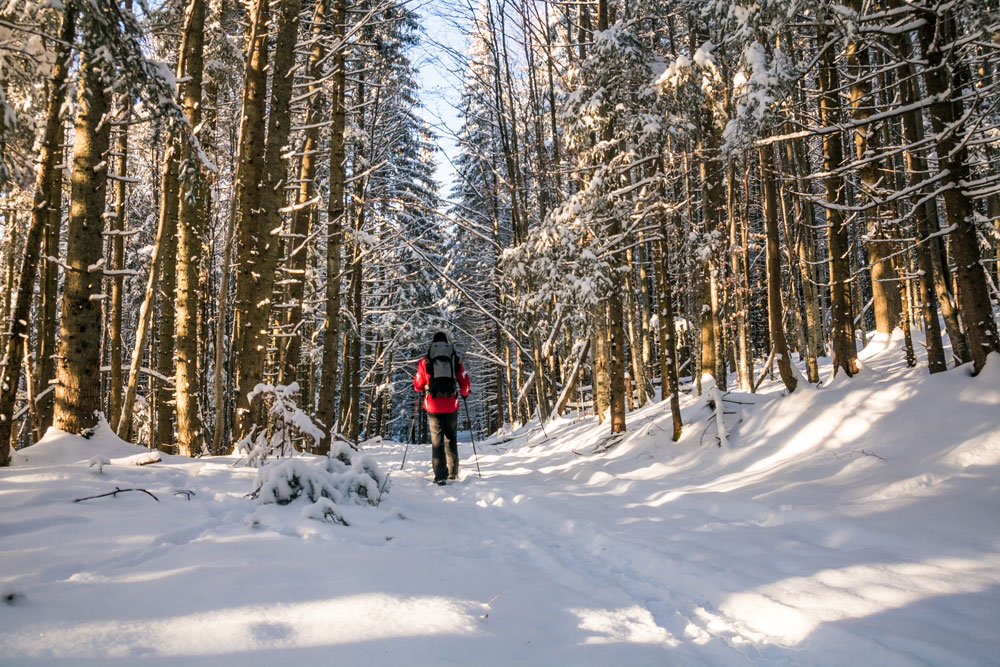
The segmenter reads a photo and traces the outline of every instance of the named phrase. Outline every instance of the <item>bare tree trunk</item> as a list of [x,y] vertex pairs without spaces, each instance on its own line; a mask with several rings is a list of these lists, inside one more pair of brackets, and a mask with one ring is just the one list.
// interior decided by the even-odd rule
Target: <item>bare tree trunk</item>
[[657,275],[659,308],[658,317],[661,353],[660,357],[661,377],[661,398],[669,401],[672,416],[673,430],[672,440],[676,442],[681,437],[682,427],[679,400],[679,386],[677,370],[677,356],[676,327],[669,264],[669,256],[666,214],[661,210],[660,214],[661,238],[658,244],[659,257],[655,266]]
[[[868,249],[876,325],[878,333],[889,334],[898,326],[902,305],[891,258],[895,244],[889,242],[890,232],[882,222],[886,219],[891,219],[896,216],[885,215],[884,205],[879,204],[882,178],[880,174],[885,168],[881,161],[871,158],[878,150],[878,128],[867,120],[871,115],[870,109],[875,105],[869,80],[870,60],[867,47],[862,40],[848,43],[846,57],[850,79],[850,99],[852,118],[858,126],[854,133],[854,144],[858,161],[868,160],[859,167],[861,196],[866,203],[865,216],[867,223]],[[861,0],[851,0],[850,5],[856,11],[861,12]]]
[[[54,392],[49,392],[43,396],[39,395],[50,387],[50,382],[54,377],[54,358],[56,346],[56,330],[59,242],[60,231],[62,219],[62,170],[57,170],[52,176],[53,181],[48,200],[43,245],[44,260],[40,280],[39,326],[37,333],[37,358],[38,364],[36,374],[40,428],[43,435],[52,424],[54,405]],[[61,118],[55,144],[58,157],[64,153],[60,147],[64,140],[64,128]]]
[[760,164],[766,237],[766,261],[768,304],[768,318],[772,353],[777,362],[781,379],[790,393],[796,389],[797,382],[791,367],[791,360],[784,331],[781,283],[780,251],[776,189],[773,174],[774,160],[773,149],[769,144],[759,148]]
[[[244,438],[263,416],[263,407],[259,394],[251,403],[247,396],[264,377],[269,341],[268,331],[280,242],[278,235],[271,232],[280,226],[280,209],[283,203],[287,167],[285,153],[290,127],[291,71],[294,66],[294,56],[300,0],[292,0],[279,5],[278,27],[271,69],[274,73],[268,107],[267,129],[261,165],[241,164],[248,175],[259,170],[260,181],[253,179],[240,184],[241,203],[240,214],[241,241],[246,244],[237,278],[237,300],[238,344],[234,344],[236,399],[236,438]],[[246,160],[254,159],[262,149],[252,143],[259,142],[264,130],[263,90],[267,64],[266,37],[260,35],[267,23],[268,9],[263,1],[255,7],[254,30],[257,34],[247,68],[247,76],[253,83],[253,92],[245,94],[244,117],[241,139],[251,146],[245,153]],[[263,184],[255,194],[254,183]]]
[[[820,309],[820,291],[818,283],[816,240],[812,226],[815,219],[813,202],[804,194],[794,197],[796,215],[799,221],[797,255],[802,284],[806,318],[808,352],[807,361],[807,378],[810,382],[819,383],[819,377],[817,357],[826,355]],[[795,175],[795,183],[800,193],[809,193],[811,184],[802,175],[810,172],[808,157],[801,142],[789,142],[787,146],[787,160]]]
[[610,405],[609,386],[608,382],[607,323],[606,305],[600,301],[592,310],[593,325],[592,340],[592,392],[595,413],[602,424]]
[[641,320],[642,315],[641,310],[635,302],[635,296],[638,291],[635,286],[636,260],[633,248],[628,248],[626,252],[626,263],[630,270],[626,274],[626,300],[624,306],[626,314],[626,322],[628,329],[628,333],[632,375],[636,384],[636,398],[639,408],[647,403],[647,380],[642,355],[642,338],[641,323],[637,325],[636,319]]
[[[176,196],[167,197],[176,180],[176,173],[170,164],[175,163],[176,145],[172,138],[168,138],[162,166],[160,208],[158,226],[151,261],[145,296],[140,308],[134,348],[130,365],[129,377],[123,402],[121,416],[116,429],[118,437],[128,441],[132,438],[133,414],[138,388],[139,376],[154,309],[154,301],[160,286],[159,276],[166,255],[175,253],[171,241],[175,224],[173,206],[170,202],[176,202]],[[152,410],[150,433],[150,446],[156,445],[156,424],[157,400],[151,400]],[[159,386],[160,380],[152,384]]]
[[929,109],[932,128],[935,134],[938,162],[942,174],[941,185],[944,190],[945,211],[948,223],[953,229],[950,235],[952,251],[956,262],[956,276],[959,286],[958,292],[963,316],[967,326],[969,349],[975,374],[981,370],[989,353],[1000,352],[1000,339],[990,300],[973,218],[974,206],[961,185],[969,179],[968,151],[958,134],[961,130],[958,125],[963,115],[963,84],[956,76],[949,77],[946,70],[951,52],[946,44],[955,38],[953,17],[926,13],[926,23],[919,28],[921,48],[928,62],[924,77],[928,95],[938,96]]
[[[114,272],[111,299],[111,309],[109,339],[110,355],[109,398],[109,422],[116,425],[120,419],[123,383],[122,372],[122,317],[124,274],[124,242],[123,235],[126,225],[126,189],[128,150],[128,136],[127,125],[119,128],[117,147],[118,164],[115,200],[114,235],[112,239],[112,268]],[[123,110],[128,106],[126,101],[122,99]],[[128,118],[128,111],[123,111],[123,117]]]
[[[926,160],[914,149],[906,150],[906,169],[910,186],[915,189],[911,199],[917,244],[913,247],[916,254],[918,273],[918,285],[928,361],[928,369],[931,374],[947,370],[938,316],[938,298],[934,282],[935,271],[931,255],[932,250],[928,243],[928,238],[931,232],[931,223],[928,217],[928,209],[921,200],[927,188],[916,188],[928,172]],[[922,121],[918,110],[902,114],[902,133],[905,144],[914,146],[923,139]],[[916,83],[912,77],[902,77],[898,80],[899,104],[904,107],[913,104],[918,94],[915,89]],[[911,52],[909,38],[897,35],[893,40],[896,51],[901,60],[906,60]],[[934,227],[938,227],[935,219]]]
[[[730,269],[734,278],[734,287],[731,294],[731,307],[734,315],[732,325],[736,332],[736,366],[738,386],[744,390],[749,390],[752,384],[751,375],[751,363],[747,331],[748,307],[747,293],[749,288],[749,282],[743,269],[745,257],[748,251],[747,243],[748,235],[746,230],[748,222],[745,215],[737,214],[737,210],[742,210],[735,205],[735,192],[730,198],[734,203],[731,209],[729,229],[730,261]],[[731,162],[729,168],[730,189],[735,191],[735,165]],[[748,171],[744,179],[744,197],[748,178]]]
[[231,353],[235,399],[234,438],[238,440],[248,435],[256,416],[251,414],[247,395],[261,379],[263,367],[261,357],[266,347],[265,334],[260,330],[267,326],[267,318],[260,313],[262,300],[269,300],[270,291],[259,283],[269,268],[260,253],[269,240],[262,220],[265,170],[267,82],[269,40],[270,4],[267,0],[255,0],[251,10],[244,75],[244,83],[238,144],[236,176],[237,224],[236,248],[237,252],[236,280]]
[[[58,202],[61,185],[61,173],[56,167],[62,155],[63,132],[61,111],[67,90],[67,77],[70,64],[71,46],[75,34],[76,12],[72,5],[67,5],[63,15],[60,33],[62,40],[56,48],[55,59],[49,91],[36,187],[33,200],[32,215],[25,241],[20,270],[18,287],[14,295],[10,316],[4,327],[8,335],[3,352],[5,362],[0,370],[0,466],[8,466],[13,413],[23,347],[27,342],[27,329],[35,279],[43,238],[47,252],[55,252],[48,241],[53,216],[50,209],[53,201]],[[43,298],[50,298],[40,308],[47,306],[54,312],[54,293],[47,292],[43,286]],[[50,328],[54,327],[54,317],[45,321]],[[13,290],[13,284],[8,283],[8,290]]]
[[[336,398],[341,298],[341,257],[343,220],[345,211],[344,199],[345,189],[345,100],[346,86],[344,44],[339,44],[334,60],[334,89],[332,95],[330,150],[330,180],[328,206],[328,224],[326,270],[326,311],[324,325],[321,385],[317,415],[327,431],[328,437],[320,448],[324,452],[329,450],[336,406]],[[340,42],[344,35],[347,12],[346,0],[335,0],[334,29],[335,41]]]
[[[161,278],[158,293],[159,316],[157,322],[156,370],[160,376],[169,378],[174,376],[174,346],[177,246],[177,224],[179,183],[178,178],[178,158],[180,143],[178,136],[172,132],[170,138],[169,160],[165,154],[164,175],[162,193],[162,206],[165,223],[163,238],[164,250],[162,257]],[[175,414],[174,388],[165,381],[159,379],[154,396],[156,407],[156,417],[154,427],[151,432],[153,444],[162,451],[172,452],[174,443],[173,423]]]
[[82,59],[75,129],[71,202],[67,236],[67,251],[63,293],[54,421],[57,427],[69,433],[84,434],[97,425],[102,411],[100,368],[101,309],[103,274],[103,239],[105,198],[107,182],[107,155],[111,127],[106,118],[110,110],[109,89],[113,76],[111,64],[87,53]]
[[[198,343],[199,268],[205,224],[204,214],[207,200],[207,190],[199,159],[192,151],[190,143],[185,141],[181,149],[177,253],[176,387],[177,439],[178,454],[188,456],[198,455],[206,448],[199,400]],[[206,8],[206,0],[190,0],[186,13],[182,46],[184,67],[181,80],[181,101],[190,126],[198,133],[202,122],[203,43]]]
[[644,392],[648,393],[652,386],[649,376],[649,370],[653,355],[652,350],[653,345],[650,325],[652,313],[650,287],[650,278],[648,274],[647,265],[649,261],[649,248],[643,233],[639,230],[638,237],[639,242],[638,255],[639,264],[638,277],[640,284],[640,293],[639,313],[641,364],[643,369],[644,383]]
[[[362,250],[359,239],[360,235],[356,235],[353,245],[352,272],[352,305],[354,324],[351,340],[350,407],[348,415],[348,427],[345,434],[356,443],[360,437],[361,369],[362,360],[361,347],[363,332],[363,271]],[[355,196],[357,203],[357,213],[355,217],[355,231],[362,232],[366,218],[365,183],[366,179],[361,179],[356,182]],[[359,101],[364,99],[363,85],[359,84]],[[360,125],[363,131],[363,121]]]
[[315,196],[315,180],[320,127],[322,123],[323,100],[321,78],[325,50],[323,38],[327,9],[327,0],[318,0],[315,4],[312,35],[314,42],[310,54],[308,69],[310,98],[305,120],[306,129],[299,169],[297,199],[291,227],[290,248],[288,266],[288,280],[293,281],[288,285],[287,301],[292,306],[286,311],[285,322],[286,333],[293,334],[285,338],[284,362],[280,371],[280,384],[289,384],[298,376],[301,353],[301,329],[306,262],[308,254],[306,241],[317,207],[311,203]]
[[[626,431],[625,380],[625,335],[623,319],[623,305],[618,285],[612,285],[606,296],[608,331],[607,365],[609,389],[609,398],[612,434]],[[609,27],[608,0],[598,0],[598,31],[606,31]],[[616,214],[612,213],[607,232],[609,238],[617,238],[622,234],[621,223]],[[602,142],[609,146],[614,133],[611,123],[607,123],[602,130]],[[611,262],[612,275],[616,275],[620,260],[616,259]]]
[[[3,259],[4,270],[3,285],[3,301],[0,312],[0,321],[6,322],[10,318],[16,289],[17,276],[16,269],[19,241],[18,211],[14,210],[4,211],[6,232],[5,245],[5,251]],[[7,336],[10,332],[2,331],[0,336]]]
[[[834,172],[843,164],[843,153],[840,133],[832,132],[822,136],[823,150],[827,207],[826,213],[830,259],[831,331],[834,375],[841,370],[850,376],[858,372],[856,349],[849,291],[850,270],[848,260],[849,247],[847,224],[840,207],[846,202],[845,184],[841,175]],[[820,91],[820,114],[823,127],[836,127],[839,122],[840,110],[837,95],[840,85],[840,78],[830,50],[825,49],[821,60],[818,79]],[[817,42],[822,47],[831,38],[824,26],[820,31]]]

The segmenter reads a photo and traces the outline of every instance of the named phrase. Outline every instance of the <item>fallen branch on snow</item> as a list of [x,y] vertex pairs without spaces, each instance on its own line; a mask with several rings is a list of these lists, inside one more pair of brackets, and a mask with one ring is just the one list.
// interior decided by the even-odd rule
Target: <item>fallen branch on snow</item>
[[114,491],[102,494],[74,499],[73,502],[77,502],[110,496],[115,496],[119,493],[130,492],[141,492],[146,494],[153,498],[155,501],[159,502],[158,498],[153,494],[147,490],[139,488],[121,489],[117,486]]

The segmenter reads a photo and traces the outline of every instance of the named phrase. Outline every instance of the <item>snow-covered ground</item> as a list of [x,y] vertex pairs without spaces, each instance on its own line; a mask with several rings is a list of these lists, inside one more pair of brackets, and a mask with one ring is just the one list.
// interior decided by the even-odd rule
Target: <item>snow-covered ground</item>
[[[444,488],[429,484],[428,447],[411,447],[406,470],[398,470],[404,446],[386,441],[365,448],[393,476],[379,507],[341,504],[348,527],[302,517],[305,501],[258,507],[249,497],[257,473],[227,458],[190,460],[174,457],[140,467],[120,459],[144,451],[102,433],[88,441],[51,432],[42,443],[17,454],[15,467],[0,470],[0,587],[9,600],[0,606],[0,664],[217,664],[544,665],[971,665],[1000,664],[1000,358],[973,379],[964,368],[929,378],[924,368],[904,369],[897,340],[876,340],[864,352],[860,376],[784,397],[776,385],[758,395],[726,395],[727,447],[719,447],[713,409],[703,400],[686,399],[684,438],[672,444],[669,413],[656,403],[630,415],[628,436],[613,444],[593,419],[528,426],[516,439],[478,444],[483,478],[477,478],[470,444],[462,443],[463,479]],[[145,488],[160,500],[137,491],[75,503],[73,499],[117,488]],[[96,455],[112,461],[100,471],[87,463]]]

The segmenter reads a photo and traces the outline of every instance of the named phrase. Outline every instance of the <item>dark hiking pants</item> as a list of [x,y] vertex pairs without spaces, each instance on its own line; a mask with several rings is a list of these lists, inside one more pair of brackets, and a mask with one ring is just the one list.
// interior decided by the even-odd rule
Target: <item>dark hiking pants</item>
[[428,413],[428,418],[432,449],[432,464],[435,481],[458,478],[459,460],[457,442],[458,411],[449,413]]

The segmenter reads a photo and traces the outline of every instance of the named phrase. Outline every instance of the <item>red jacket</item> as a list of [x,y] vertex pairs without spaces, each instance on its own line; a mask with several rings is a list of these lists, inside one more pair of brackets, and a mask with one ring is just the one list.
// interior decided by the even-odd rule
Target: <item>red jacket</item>
[[[456,412],[459,408],[459,398],[454,396],[434,398],[428,393],[424,400],[424,409],[429,413],[435,414]],[[429,383],[430,377],[426,369],[426,357],[420,359],[417,373],[414,378],[414,389],[421,393]],[[470,379],[460,361],[456,376],[458,381],[461,397],[467,397],[470,392],[471,384]]]

